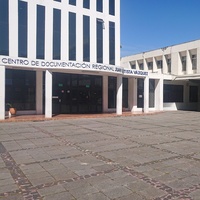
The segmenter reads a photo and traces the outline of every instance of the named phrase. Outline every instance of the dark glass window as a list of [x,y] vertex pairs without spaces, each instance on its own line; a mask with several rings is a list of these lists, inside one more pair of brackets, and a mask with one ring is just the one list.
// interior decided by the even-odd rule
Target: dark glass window
[[76,60],[76,14],[71,12],[69,12],[69,60]]
[[150,79],[149,82],[149,107],[152,108],[155,106],[155,80],[154,79]]
[[123,108],[128,108],[128,78],[123,78]]
[[0,0],[0,55],[9,55],[9,7],[8,9],[9,5],[8,0]]
[[113,22],[109,22],[109,64],[115,65],[115,23]]
[[171,58],[168,58],[166,57],[167,66],[169,74],[171,71]]
[[103,12],[103,0],[96,0],[96,10],[99,12]]
[[187,64],[186,58],[187,60],[186,56],[182,56],[181,59],[182,67],[182,71],[186,71],[186,62]]
[[183,102],[183,92],[184,88],[183,85],[175,85],[165,84],[164,87],[164,103],[173,102]]
[[53,1],[61,2],[61,0],[55,0]]
[[90,0],[83,0],[83,8],[90,9]]
[[53,90],[52,88],[53,96],[59,97],[52,100],[52,110],[54,114],[58,114],[60,113],[64,114],[73,113],[98,113],[102,112],[102,76],[80,75],[76,74],[54,73],[53,76]]
[[144,106],[144,79],[140,78],[138,78],[137,81],[137,107],[139,108],[143,108]]
[[45,7],[40,5],[37,5],[37,41],[36,58],[39,59],[44,59],[45,49]]
[[83,16],[83,61],[88,61],[89,63],[90,59],[90,17],[88,16]]
[[101,19],[97,19],[97,63],[103,63],[103,31],[104,21]]
[[192,102],[190,103],[194,102],[198,102],[198,86],[190,86],[189,98],[189,102]]
[[110,77],[109,75],[108,80],[108,108],[116,108],[116,102],[117,86],[117,78],[115,77]]
[[53,59],[58,60],[60,59],[61,51],[61,11],[57,9],[54,9],[53,12]]
[[18,39],[18,56],[21,57],[27,57],[27,36],[28,38],[27,31],[27,2],[21,1],[19,1],[18,8]]
[[192,70],[196,70],[197,68],[197,55],[195,54],[196,55],[191,55],[192,63]]
[[149,71],[150,70],[154,69],[153,68],[153,62],[151,61],[147,63]]
[[157,67],[158,69],[162,69],[163,68],[163,64],[162,60],[157,60]]
[[111,15],[115,15],[115,0],[109,0],[109,14]]
[[36,74],[34,71],[16,70],[7,69],[6,72],[6,103],[10,103],[19,110],[35,110],[36,108]]
[[139,68],[140,70],[144,70],[144,64],[143,63],[139,63]]
[[134,62],[130,62],[131,69],[136,69],[136,62],[138,61],[132,61]]
[[76,7],[76,0],[69,0],[69,4],[71,5],[75,5]]

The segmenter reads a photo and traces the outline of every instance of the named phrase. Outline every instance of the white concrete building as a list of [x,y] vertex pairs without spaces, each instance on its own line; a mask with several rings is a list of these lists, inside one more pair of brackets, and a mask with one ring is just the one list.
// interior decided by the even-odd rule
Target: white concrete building
[[46,118],[50,118],[55,114],[61,114],[115,112],[120,116],[124,110],[133,112],[138,111],[145,111],[143,112],[181,109],[188,110],[199,110],[200,106],[199,102],[200,54],[200,40],[167,47],[122,58],[120,62],[120,0],[0,0],[0,120],[5,119],[8,114],[8,104],[12,104],[18,111],[18,115],[25,114],[44,114]]
[[[157,97],[155,93],[157,89],[156,88],[157,83],[153,80],[151,80],[154,75],[159,76],[159,80],[163,80],[163,84],[162,88],[163,89],[159,88],[160,92],[159,98],[162,98],[160,93],[163,93],[163,109],[166,110],[175,110],[179,109],[184,110],[195,110],[195,111],[200,109],[200,90],[199,92],[200,84],[200,40],[198,40],[176,45],[170,46],[155,50],[141,53],[134,55],[125,57],[121,59],[121,66],[127,68],[137,70],[141,70],[148,71],[149,75],[150,82],[149,93],[149,109],[155,109],[156,105]],[[138,89],[137,98],[135,96],[135,104],[141,107],[137,101],[141,101],[143,92]],[[158,106],[162,107],[162,105]]]
[[[84,113],[97,113],[115,111],[118,115],[122,115],[122,108],[133,111],[137,110],[136,98],[137,78],[144,79],[144,84],[140,86],[144,92],[144,103],[142,106],[144,111],[148,112],[149,108],[148,104],[149,100],[149,79],[148,72],[144,70],[132,70],[120,67],[120,0],[8,0],[1,0],[0,3],[0,110],[0,120],[5,119],[8,108],[8,103],[17,108],[17,114],[44,114],[46,118],[51,118],[53,114]],[[150,78],[155,78],[156,88],[155,109],[162,110],[162,79],[154,73]]]

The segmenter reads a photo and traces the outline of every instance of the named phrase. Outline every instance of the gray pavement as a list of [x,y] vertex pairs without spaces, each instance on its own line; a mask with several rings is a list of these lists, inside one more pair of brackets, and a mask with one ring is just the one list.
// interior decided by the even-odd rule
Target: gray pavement
[[0,123],[0,200],[44,199],[45,200],[163,200],[200,200],[200,112],[178,111],[176,112],[168,112],[152,115],[104,118],[59,120],[60,121],[43,121],[8,123]]

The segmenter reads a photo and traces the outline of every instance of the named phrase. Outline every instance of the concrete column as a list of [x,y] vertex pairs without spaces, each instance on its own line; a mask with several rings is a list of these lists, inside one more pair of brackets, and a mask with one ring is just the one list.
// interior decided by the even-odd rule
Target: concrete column
[[186,63],[187,61],[186,66],[186,70],[187,74],[191,74],[192,72],[192,62],[189,50],[187,50],[186,57]]
[[153,57],[153,72],[156,72],[158,70],[157,67],[157,62],[155,57]]
[[149,76],[145,77],[144,82],[144,108],[143,109],[144,113],[148,113],[149,111],[149,77],[147,77]]
[[36,71],[36,114],[41,115],[43,112],[43,72],[41,71]]
[[137,60],[135,61],[136,69],[139,70],[139,65]]
[[[76,60],[78,61],[82,61],[83,59],[83,14],[81,12],[77,12],[76,15],[76,19],[78,23],[76,23],[76,30],[78,34],[76,34],[76,42],[77,46],[76,53]],[[80,1],[77,1],[77,6],[76,6],[78,10],[81,10],[82,9],[82,5]],[[81,48],[78,48],[79,47]]]
[[128,102],[130,111],[133,112],[137,110],[137,79],[135,78],[129,78],[129,84],[128,89],[129,87],[128,91],[129,89],[128,94]]
[[130,111],[133,112],[137,110],[137,94],[138,96],[137,89],[138,85],[137,82],[138,84],[137,80],[138,82],[137,78],[134,78],[133,81],[133,109]]
[[[96,19],[97,21],[96,17],[90,17],[90,44],[90,62],[92,63],[96,63],[97,53],[96,48],[97,50],[96,45],[96,33],[97,35],[96,30]],[[90,1],[90,6],[91,16],[95,16],[96,15],[95,10],[96,12],[96,1]]]
[[163,111],[163,78],[159,79],[156,79],[155,82],[155,109],[158,111]]
[[117,98],[116,113],[118,115],[122,115],[122,92],[123,86],[122,79],[123,81],[122,76],[123,75],[118,75],[117,78]]
[[52,72],[51,72],[48,70],[46,70],[45,79],[45,118],[52,118]]
[[0,120],[4,120],[5,118],[5,66],[0,66],[0,78],[1,76],[0,81]]
[[[63,9],[61,13],[61,60],[68,60],[69,56],[68,50],[69,40],[68,42],[68,37],[66,37],[68,34],[68,26],[66,26],[66,22],[69,20],[68,17],[68,13],[67,9]],[[67,7],[68,5],[68,1],[63,1],[62,3],[63,7]]]
[[36,32],[37,28],[35,27],[37,27],[36,23],[37,25],[36,18],[37,14],[36,7],[37,9],[36,4],[36,2],[34,1],[29,1],[27,5],[28,5],[28,39],[29,37],[28,42],[28,57],[34,59],[36,58],[36,37],[37,33]]
[[108,111],[108,76],[104,75],[103,78],[103,111],[104,113]]
[[51,6],[51,3],[50,3],[45,6],[45,59],[48,60],[52,60],[53,56],[52,57],[53,47],[53,30],[52,32],[53,28],[53,22],[52,24],[53,16],[53,10]]
[[144,70],[147,71],[148,71],[148,68],[146,59],[144,57],[143,62]]
[[[171,72],[172,74],[177,75],[181,73],[182,72],[181,67],[181,63],[180,56],[178,52],[175,52],[171,54],[171,64],[172,62]],[[177,67],[172,67],[175,66]]]
[[15,30],[18,30],[18,0],[12,0],[12,3],[9,3],[9,56],[17,57],[18,55],[18,31]]

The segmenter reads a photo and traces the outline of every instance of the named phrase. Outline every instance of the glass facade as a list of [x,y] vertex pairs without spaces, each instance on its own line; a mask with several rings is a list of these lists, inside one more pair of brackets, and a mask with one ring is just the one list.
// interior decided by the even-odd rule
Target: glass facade
[[97,31],[96,29],[97,37],[97,63],[103,63],[103,31],[104,21],[101,19],[97,19]]
[[83,0],[83,8],[90,9],[90,0]]
[[152,108],[155,106],[155,80],[153,79],[149,79],[149,107]]
[[75,62],[76,58],[76,14],[71,12],[69,12],[69,60],[74,60]]
[[74,114],[79,113],[101,113],[102,111],[102,77],[100,76],[83,75],[73,74],[54,73],[53,76],[53,114],[60,114],[58,113],[66,114],[70,113]]
[[76,0],[69,0],[69,4],[72,5],[76,6]]
[[96,10],[99,12],[103,12],[103,0],[96,0]]
[[191,103],[198,102],[198,88],[199,90],[198,86],[190,86],[189,89],[189,102]]
[[61,11],[57,9],[54,9],[53,12],[53,59],[55,60],[59,60],[61,57]]
[[123,108],[128,108],[128,78],[123,78],[123,98],[122,96],[123,104]]
[[36,36],[37,38],[36,43],[37,41],[36,48],[36,58],[39,59],[43,59],[45,58],[44,54],[45,56],[45,7],[43,6],[37,5],[37,36]]
[[109,22],[109,64],[114,65],[115,65],[115,23],[113,22]]
[[111,15],[115,15],[115,0],[109,0],[109,14]]
[[109,76],[108,79],[108,108],[116,108],[116,102],[117,86],[117,79],[118,78],[114,77]]
[[9,10],[8,6],[9,6],[8,0],[0,0],[0,55],[9,55]]
[[183,102],[183,96],[184,86],[182,85],[178,85],[164,84],[164,103],[173,102]]
[[144,106],[144,79],[142,79],[138,78],[137,81],[137,107],[139,108],[143,108]]
[[27,24],[27,2],[21,1],[19,1],[18,8],[18,56],[21,57],[27,57],[27,38],[28,40],[27,29],[28,25]]
[[83,16],[83,61],[85,61],[89,62],[90,60],[90,17],[88,16]]
[[16,70],[6,69],[6,103],[9,103],[13,105],[18,110],[35,110],[36,108],[36,90],[35,92],[36,84],[36,73],[33,71]]

